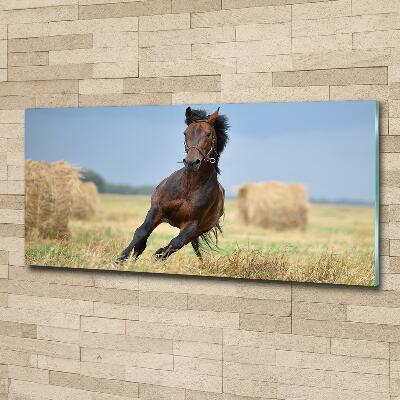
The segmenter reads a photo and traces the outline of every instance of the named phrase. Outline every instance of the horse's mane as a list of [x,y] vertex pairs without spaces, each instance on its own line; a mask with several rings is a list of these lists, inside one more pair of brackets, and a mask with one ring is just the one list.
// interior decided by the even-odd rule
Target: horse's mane
[[[221,173],[218,165],[220,155],[224,150],[229,139],[227,132],[230,126],[228,120],[228,118],[224,115],[219,115],[216,119],[213,124],[214,129],[216,133],[217,139],[217,150],[216,161],[215,165],[217,173]],[[185,121],[186,125],[188,125],[193,122],[200,120],[207,119],[208,115],[206,111],[202,109],[197,110],[193,109],[190,117],[186,117]]]

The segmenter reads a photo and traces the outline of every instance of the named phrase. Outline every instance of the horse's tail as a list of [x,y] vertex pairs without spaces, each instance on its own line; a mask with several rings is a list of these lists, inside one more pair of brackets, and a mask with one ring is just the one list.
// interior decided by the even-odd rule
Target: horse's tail
[[203,233],[199,238],[201,239],[200,243],[201,247],[207,246],[209,249],[213,250],[218,249],[218,240],[219,234],[222,234],[222,228],[219,222],[219,220],[216,225],[207,232]]

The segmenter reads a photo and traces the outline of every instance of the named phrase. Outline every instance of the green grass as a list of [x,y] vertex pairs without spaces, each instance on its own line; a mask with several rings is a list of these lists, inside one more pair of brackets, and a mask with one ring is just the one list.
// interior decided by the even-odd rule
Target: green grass
[[135,229],[143,220],[149,206],[150,200],[149,196],[134,196],[102,195],[96,216],[88,221],[70,221],[70,227],[73,235],[69,241],[40,240],[26,240],[26,262],[31,265],[57,266],[154,272],[261,279],[304,281],[349,284],[372,285],[374,281],[374,211],[372,207],[364,207],[337,205],[311,205],[308,228],[304,231],[297,230],[283,231],[266,230],[256,227],[243,225],[237,218],[236,201],[226,200],[226,215],[222,222],[224,233],[219,242],[219,249],[215,251],[208,251],[202,264],[198,261],[189,245],[170,257],[166,262],[154,262],[151,256],[159,248],[165,246],[179,231],[166,224],[160,225],[149,238],[147,249],[137,261],[130,260],[123,265],[118,265],[113,262],[121,251],[129,242]]

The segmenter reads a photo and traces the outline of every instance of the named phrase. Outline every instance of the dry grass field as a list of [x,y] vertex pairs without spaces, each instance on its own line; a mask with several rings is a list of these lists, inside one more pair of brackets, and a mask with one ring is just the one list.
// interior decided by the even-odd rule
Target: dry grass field
[[294,230],[281,232],[246,226],[238,221],[236,200],[226,200],[226,214],[222,224],[224,235],[220,237],[218,250],[208,250],[202,263],[197,260],[190,245],[173,255],[165,262],[153,262],[152,255],[158,248],[166,245],[172,237],[176,235],[177,230],[166,224],[160,225],[149,238],[147,249],[137,261],[131,260],[122,266],[114,264],[114,260],[129,241],[135,228],[142,222],[149,205],[150,198],[146,196],[101,195],[97,213],[92,219],[84,221],[70,220],[71,238],[64,241],[27,238],[26,245],[26,261],[27,265],[58,266],[148,272],[261,279],[319,282],[356,285],[374,285],[374,253],[373,208],[366,207],[335,205],[311,205],[308,228],[304,231]]

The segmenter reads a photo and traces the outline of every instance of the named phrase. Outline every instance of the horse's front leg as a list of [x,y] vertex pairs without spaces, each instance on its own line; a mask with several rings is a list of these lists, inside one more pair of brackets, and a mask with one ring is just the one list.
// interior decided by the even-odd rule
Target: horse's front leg
[[188,224],[180,230],[180,233],[176,237],[172,239],[168,245],[156,251],[153,257],[157,260],[164,260],[168,258],[171,254],[177,251],[190,242],[198,237],[199,233],[198,232],[198,226],[197,222],[193,222]]
[[135,258],[139,257],[141,253],[145,250],[148,238],[154,229],[160,224],[161,220],[159,213],[152,207],[148,212],[146,216],[145,220],[141,226],[137,228],[129,245],[123,251],[117,261],[123,262],[130,256],[132,251]]

